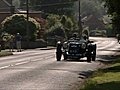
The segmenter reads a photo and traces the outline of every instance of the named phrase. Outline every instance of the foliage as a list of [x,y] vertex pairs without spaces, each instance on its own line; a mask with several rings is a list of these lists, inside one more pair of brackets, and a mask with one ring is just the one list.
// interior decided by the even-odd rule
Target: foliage
[[[27,26],[27,22],[26,15],[20,14],[15,14],[9,17],[5,17],[7,18],[2,22],[2,31],[0,32],[6,32],[10,34],[15,35],[16,33],[20,33],[23,37],[26,37],[27,32],[26,28]],[[34,19],[30,17],[29,18],[28,24],[29,32],[29,39],[31,40],[35,40],[36,34],[38,29],[39,31],[40,27],[40,24]]]
[[74,25],[75,23],[74,22],[71,18],[64,15],[61,17],[61,22],[65,31],[66,35],[66,39],[67,37],[68,39],[75,30],[74,29]]
[[68,17],[64,15],[60,16],[61,15],[55,15],[51,14],[47,17],[48,25],[47,23],[48,32],[51,33],[53,33],[49,35],[56,36],[54,35],[65,37],[67,39],[69,35],[73,30],[74,24],[71,18]]
[[1,51],[0,53],[0,57],[9,56],[14,54],[11,52],[5,51]]
[[4,33],[1,34],[1,38],[4,42],[8,42],[12,37],[13,36],[7,33],[2,32]]
[[10,41],[15,39],[15,36],[4,32],[3,31],[0,37],[1,49],[4,49],[9,47],[9,43],[12,42]]
[[12,0],[13,7],[14,6],[17,8],[21,7],[20,6],[20,0]]
[[89,33],[89,28],[87,27],[83,29],[82,33],[83,37],[84,35],[88,37],[89,37],[90,31]]
[[61,22],[66,29],[68,29],[72,30],[73,28],[74,23],[72,22],[74,21],[70,20],[72,19],[64,15],[61,17]]
[[55,37],[55,35],[63,37],[66,36],[63,34],[65,34],[63,30],[63,26],[60,21],[60,17],[61,16],[57,15],[50,14],[47,18],[47,26],[48,32],[47,30],[48,36],[49,37],[53,37],[51,36]]
[[[77,1],[75,0],[30,0],[30,5],[32,8],[32,9],[45,12],[45,13],[49,13],[63,15],[63,14],[68,15],[73,15],[73,13],[74,9],[73,11],[74,1]],[[22,0],[22,4],[23,3],[25,2]]]
[[120,33],[120,11],[119,13],[120,5],[120,0],[104,0],[105,2],[105,7],[109,8],[108,9],[107,11],[110,16],[112,17],[112,21],[113,29],[117,30],[116,31],[116,33]]
[[37,31],[37,39],[39,39],[43,38],[44,34],[45,34],[46,28],[45,29],[46,25],[46,19],[34,17],[37,22],[40,23],[41,28]]
[[117,13],[118,15],[119,11],[120,5],[119,6],[120,2],[119,0],[104,0],[105,2],[105,6],[108,7],[108,14],[114,15],[114,13]]
[[87,82],[84,89],[81,90],[119,90],[120,86],[119,87],[120,81],[120,77],[119,79],[120,75],[120,60],[119,59],[115,61],[113,62],[115,63],[111,63],[113,64],[108,67],[108,68],[100,70],[94,73],[92,77],[88,80],[87,81]]
[[97,17],[102,17],[105,13],[105,9],[101,2],[98,0],[81,0],[81,13],[83,17],[86,16],[93,15]]
[[[57,23],[60,22],[60,16],[59,15],[51,14],[47,17],[48,25],[47,24],[48,28],[53,26]],[[58,24],[58,26],[59,26],[59,25]]]
[[[100,0],[80,0],[81,4],[80,5],[81,16],[84,17],[88,16],[93,15],[99,18],[100,17],[101,17],[107,13],[105,12],[106,10],[103,5],[103,2],[100,2]],[[79,6],[78,2],[76,2],[74,6],[74,10],[76,14],[77,15],[78,15],[79,9],[78,10]]]
[[107,35],[108,37],[112,37],[115,36],[115,30],[113,30],[112,25],[113,24],[108,24],[106,25]]
[[[100,0],[80,0],[81,4],[80,5],[81,19],[83,23],[82,23],[85,27],[89,27],[90,29],[94,29],[98,27],[99,27],[104,28],[103,24],[102,27],[101,27],[101,23],[104,15],[106,15],[106,8],[104,8],[103,2],[100,2]],[[79,5],[77,1],[75,4],[75,11],[76,15],[75,15],[77,18],[78,21],[78,14],[79,10],[78,12],[79,8],[78,10],[79,6],[77,5]],[[96,23],[96,19],[98,22],[97,23],[99,24],[96,25],[95,26],[90,24],[91,23]],[[90,19],[93,18],[94,17],[94,19]]]

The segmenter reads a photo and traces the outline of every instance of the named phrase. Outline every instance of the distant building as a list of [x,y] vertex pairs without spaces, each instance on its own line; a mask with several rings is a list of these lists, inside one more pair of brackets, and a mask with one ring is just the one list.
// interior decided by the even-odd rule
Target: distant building
[[[12,5],[12,0],[0,0],[0,23],[8,16],[12,15],[14,13],[23,14],[27,14],[26,10],[20,9],[21,8],[16,8],[13,6]],[[29,10],[29,16],[34,17],[41,18],[41,12],[39,11],[33,11]]]
[[97,30],[95,29],[101,30],[105,30],[105,24],[103,20],[96,17],[96,16],[91,15],[82,19],[82,22],[84,22],[84,25],[89,27],[90,30]]

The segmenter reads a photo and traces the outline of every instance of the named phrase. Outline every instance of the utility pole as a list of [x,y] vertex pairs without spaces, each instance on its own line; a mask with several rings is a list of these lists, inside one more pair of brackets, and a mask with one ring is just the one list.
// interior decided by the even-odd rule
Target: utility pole
[[10,5],[11,3],[10,10],[11,15],[13,15],[15,12],[15,6],[13,6],[12,0],[11,0]]
[[81,12],[80,7],[81,9],[81,4],[80,0],[79,1],[79,19],[78,23],[79,29],[79,35],[81,38],[82,34],[82,28],[83,30],[82,26],[81,17]]
[[26,9],[27,17],[27,21],[26,26],[26,30],[27,42],[29,48],[29,22],[28,24],[29,20],[29,2],[30,1],[26,0],[26,7],[27,11]]

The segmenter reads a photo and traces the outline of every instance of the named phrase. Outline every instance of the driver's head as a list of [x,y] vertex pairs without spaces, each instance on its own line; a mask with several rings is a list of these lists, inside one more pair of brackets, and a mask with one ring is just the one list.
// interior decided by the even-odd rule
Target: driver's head
[[74,33],[73,36],[75,39],[77,37],[77,33]]

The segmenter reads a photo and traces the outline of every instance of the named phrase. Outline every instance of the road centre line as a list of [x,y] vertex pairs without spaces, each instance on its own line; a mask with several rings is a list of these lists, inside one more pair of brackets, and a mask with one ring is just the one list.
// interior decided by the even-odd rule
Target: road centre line
[[51,57],[47,57],[39,59],[32,60],[30,59],[26,61],[15,63],[17,64],[12,64],[0,67],[0,70],[4,69],[15,66],[26,64],[32,62],[39,61],[45,59],[46,60],[51,58],[55,56],[49,56]]
[[8,65],[6,66],[0,67],[0,70],[10,67],[12,65]]

